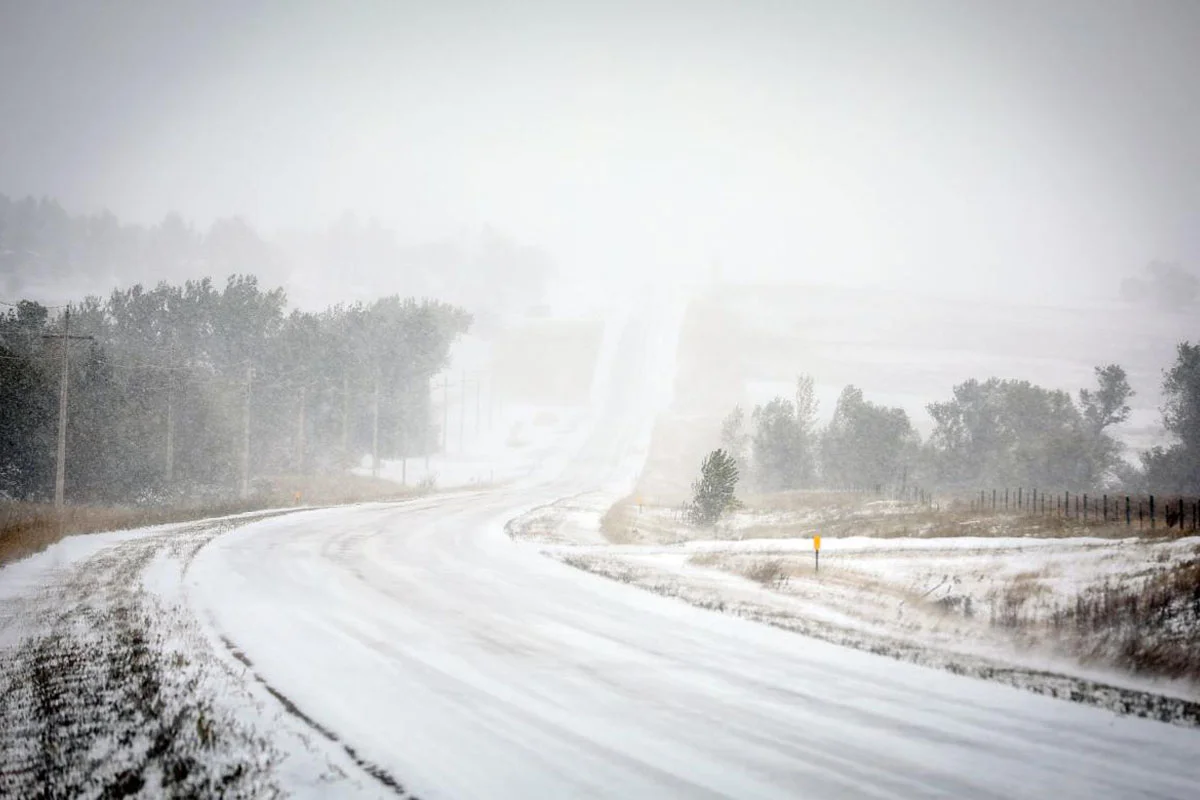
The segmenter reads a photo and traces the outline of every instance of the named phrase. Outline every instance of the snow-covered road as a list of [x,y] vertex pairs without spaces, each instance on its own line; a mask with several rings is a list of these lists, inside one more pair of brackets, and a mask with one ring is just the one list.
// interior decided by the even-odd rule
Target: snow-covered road
[[190,594],[214,611],[214,622],[253,662],[260,675],[315,720],[423,797],[723,796],[742,797],[1193,797],[1200,774],[1200,732],[1109,713],[839,647],[692,607],[573,570],[507,539],[500,528],[522,498],[492,494],[286,516],[239,529],[206,549],[192,566]]
[[186,577],[188,598],[279,696],[421,798],[530,797],[1079,797],[1193,797],[1200,782],[1200,732],[1111,713],[840,647],[696,608],[572,569],[506,537],[503,524],[528,508],[618,480],[647,430],[636,377],[649,371],[632,339],[619,357],[606,414],[563,476],[549,483],[415,501],[300,513],[251,524],[210,543],[195,559]]

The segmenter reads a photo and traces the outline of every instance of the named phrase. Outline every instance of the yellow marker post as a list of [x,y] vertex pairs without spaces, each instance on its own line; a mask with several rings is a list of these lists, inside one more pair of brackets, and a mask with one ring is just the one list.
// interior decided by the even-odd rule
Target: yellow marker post
[[813,540],[815,563],[815,571],[819,571],[819,557],[821,538],[819,535],[815,535]]

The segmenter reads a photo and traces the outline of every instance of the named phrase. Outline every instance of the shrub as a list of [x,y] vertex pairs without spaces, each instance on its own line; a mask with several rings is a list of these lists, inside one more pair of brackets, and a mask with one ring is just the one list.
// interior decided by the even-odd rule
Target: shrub
[[744,577],[764,585],[770,585],[782,582],[787,576],[783,563],[780,559],[764,559],[752,563],[743,568],[742,573]]

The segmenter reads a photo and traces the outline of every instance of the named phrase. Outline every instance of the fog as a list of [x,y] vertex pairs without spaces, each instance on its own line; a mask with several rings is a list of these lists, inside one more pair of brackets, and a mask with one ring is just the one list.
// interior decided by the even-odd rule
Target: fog
[[[1163,374],[1194,330],[1192,308],[1200,292],[1200,7],[1193,3],[656,3],[550,3],[7,3],[0,14],[0,301],[49,304],[5,313],[5,353],[26,462],[17,497],[47,492],[52,457],[65,303],[76,303],[75,334],[95,337],[95,361],[136,376],[99,382],[123,412],[91,400],[112,441],[133,441],[143,462],[129,488],[174,471],[175,426],[186,417],[195,481],[249,487],[253,474],[352,468],[370,450],[369,472],[403,481],[494,480],[499,461],[539,462],[528,441],[567,442],[595,404],[618,322],[650,314],[679,342],[660,379],[672,381],[645,472],[683,495],[727,415],[773,406],[784,439],[801,430],[808,466],[774,476],[778,489],[831,482],[818,468],[821,435],[852,418],[896,434],[871,452],[911,452],[941,484],[1028,479],[1032,455],[1017,447],[976,476],[989,453],[950,458],[947,439],[972,413],[965,400],[936,419],[931,409],[969,381],[999,381],[965,392],[982,408],[1009,407],[1014,425],[1054,419],[1072,438],[1045,485],[1142,485],[1142,473],[1115,475],[1155,445],[1176,443],[1184,429],[1163,417]],[[68,424],[70,449],[92,447],[97,497],[116,451],[82,421]],[[1089,413],[1078,396],[1111,363],[1113,408]],[[799,375],[811,376],[812,415],[785,411]],[[171,406],[183,378],[198,386],[193,409]],[[907,476],[907,464],[843,457],[853,463]],[[1021,428],[1031,448],[1046,430]],[[1195,482],[1174,465],[1161,474]],[[180,375],[154,383],[146,370]],[[98,371],[83,358],[79,381]]]
[[1023,286],[1068,303],[1110,295],[1113,283],[1156,259],[1200,263],[1200,88],[1200,6],[1185,2],[970,3],[504,3],[38,3],[6,2],[0,36],[0,187],[8,196],[53,196],[74,214],[109,209],[123,221],[150,224],[174,210],[199,227],[236,214],[272,240],[289,231],[325,230],[347,211],[381,222],[409,244],[467,235],[487,226],[546,251],[565,278],[605,276],[616,284],[717,273],[727,280],[837,283],[988,296]]

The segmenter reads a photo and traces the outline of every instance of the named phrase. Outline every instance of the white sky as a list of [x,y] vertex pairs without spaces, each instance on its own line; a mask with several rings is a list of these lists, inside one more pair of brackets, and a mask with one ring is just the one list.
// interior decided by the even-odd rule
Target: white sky
[[719,260],[727,277],[1019,291],[1061,295],[1112,294],[1116,280],[1156,257],[1200,264],[1200,3],[1182,2],[575,3],[75,3],[0,1],[0,193],[57,196],[71,212],[109,208],[123,218],[150,223],[174,208],[198,224],[238,213],[269,233],[286,227],[324,227],[346,210],[380,218],[413,242],[490,225],[550,252],[563,271],[611,272],[619,281],[703,271]]

